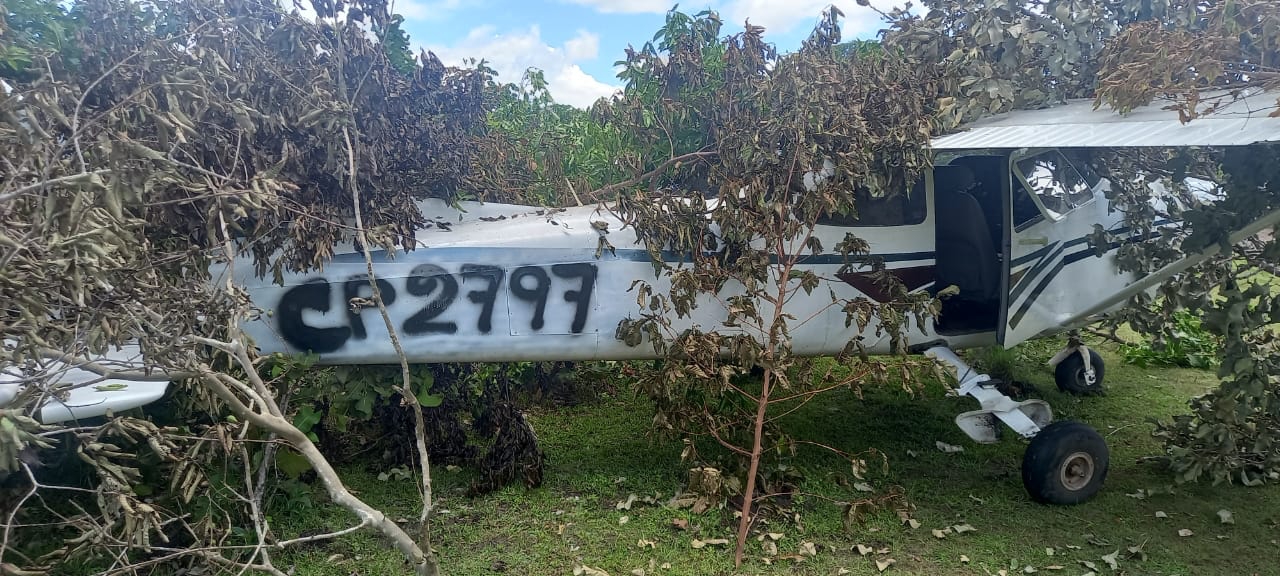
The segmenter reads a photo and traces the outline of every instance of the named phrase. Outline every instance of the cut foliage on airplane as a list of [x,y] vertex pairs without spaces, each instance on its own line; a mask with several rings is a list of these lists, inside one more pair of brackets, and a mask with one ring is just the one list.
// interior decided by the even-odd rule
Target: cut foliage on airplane
[[[1157,110],[1138,110],[1126,117],[1072,103],[1058,111],[1018,112],[974,125],[970,131],[935,139],[936,163],[912,191],[883,199],[867,199],[857,218],[833,217],[820,221],[814,234],[822,246],[837,246],[850,232],[867,243],[868,253],[855,261],[825,250],[800,258],[798,267],[821,279],[821,289],[800,293],[788,304],[790,315],[820,319],[800,325],[789,335],[796,355],[838,355],[856,337],[870,354],[896,353],[892,337],[847,324],[826,296],[884,302],[890,298],[874,275],[878,265],[912,292],[940,297],[941,314],[906,329],[911,351],[927,354],[951,369],[960,393],[977,399],[981,408],[956,417],[957,424],[976,442],[995,442],[1000,422],[1032,441],[1023,465],[1023,481],[1034,500],[1062,504],[1084,502],[1100,489],[1109,465],[1105,442],[1083,424],[1056,423],[1043,400],[1013,401],[953,353],[953,349],[1018,343],[1079,328],[1217,251],[1216,245],[1140,278],[1117,270],[1114,245],[1094,246],[1088,240],[1098,226],[1127,243],[1146,240],[1126,229],[1105,198],[1109,183],[1092,173],[1080,149],[1128,146],[1241,146],[1275,139],[1280,132],[1266,107],[1225,109],[1230,118],[1198,120],[1186,125]],[[527,206],[429,200],[419,204],[427,222],[449,222],[416,231],[416,250],[396,254],[376,253],[373,263],[378,289],[410,362],[625,360],[657,357],[653,343],[619,338],[617,329],[644,308],[631,287],[640,279],[662,288],[669,279],[655,276],[652,255],[616,212],[596,205],[553,210]],[[216,266],[213,281],[241,284],[262,314],[243,326],[263,353],[316,354],[324,364],[394,363],[400,359],[376,307],[370,305],[371,285],[364,255],[346,245],[319,272],[285,273],[279,278],[259,278],[249,256]],[[96,416],[143,405],[158,398],[164,386],[68,376],[70,396],[48,398],[40,415],[47,423]],[[1101,357],[1074,341],[1054,359],[1060,389],[1079,393],[1101,390],[1104,372]],[[708,304],[673,326],[724,325],[727,309]],[[1229,239],[1235,243],[1279,222],[1279,211],[1236,229]],[[30,374],[14,372],[0,384],[0,404],[20,394]],[[38,368],[78,374],[75,362]],[[662,253],[664,262],[680,262],[681,254]],[[725,286],[724,298],[741,293],[740,287]],[[1248,97],[1274,103],[1275,94],[1260,94]],[[1159,137],[1133,139],[1145,130]]]

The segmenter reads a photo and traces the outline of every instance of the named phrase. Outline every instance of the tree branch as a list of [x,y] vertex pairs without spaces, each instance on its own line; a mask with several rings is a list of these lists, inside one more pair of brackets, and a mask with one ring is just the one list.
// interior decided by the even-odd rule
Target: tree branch
[[412,389],[412,382],[408,360],[378,286],[367,235],[364,228],[353,144],[348,128],[343,127],[343,136],[346,149],[353,207],[357,234],[366,265],[367,277],[373,298],[377,305],[400,363],[402,380],[400,391],[405,405],[413,411],[415,419],[415,442],[418,453],[422,476],[420,487],[423,502],[420,514],[420,533],[426,570],[425,574],[435,574],[438,570],[438,564],[430,545],[429,519],[433,504],[426,425],[421,406]]
[[634,178],[602,187],[587,194],[588,198],[594,201],[599,201],[601,196],[607,196],[623,189],[648,180],[660,174],[672,165],[679,162],[712,157],[718,155],[718,152],[706,150],[686,154],[668,159],[652,170]]
[[5,202],[26,193],[52,185],[75,181],[94,176],[98,176],[113,172],[109,169],[100,169],[95,171],[84,172],[47,179],[21,187],[5,194],[0,194],[0,202]]

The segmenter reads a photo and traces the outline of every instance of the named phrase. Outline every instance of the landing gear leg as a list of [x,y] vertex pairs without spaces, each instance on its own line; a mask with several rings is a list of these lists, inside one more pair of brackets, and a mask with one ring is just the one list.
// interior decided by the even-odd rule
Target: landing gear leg
[[993,443],[998,441],[998,422],[1002,422],[1031,442],[1024,455],[1022,470],[1024,487],[1034,501],[1050,504],[1076,504],[1089,500],[1101,489],[1109,467],[1109,452],[1104,439],[1092,428],[1082,423],[1069,421],[1054,422],[1049,404],[1041,400],[1015,401],[997,390],[989,376],[976,371],[945,346],[935,346],[924,351],[925,355],[955,369],[959,394],[973,397],[979,401],[981,409],[956,416],[956,424],[976,443]]
[[1055,381],[1060,391],[1078,395],[1090,395],[1104,393],[1103,383],[1105,371],[1104,361],[1098,353],[1085,346],[1079,337],[1078,331],[1074,331],[1070,334],[1067,346],[1049,361],[1049,365],[1055,367]]

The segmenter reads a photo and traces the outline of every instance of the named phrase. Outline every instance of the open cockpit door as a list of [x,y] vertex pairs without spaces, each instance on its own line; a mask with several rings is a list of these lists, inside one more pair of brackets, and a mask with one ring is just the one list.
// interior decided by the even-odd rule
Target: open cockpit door
[[1108,213],[1107,183],[1090,172],[1086,163],[1069,151],[1051,150],[1017,151],[1009,157],[1011,176],[1011,234],[1008,257],[1004,260],[1008,283],[1005,320],[998,340],[1009,348],[1034,337],[1072,327],[1088,317],[1102,311],[1097,307],[1133,283],[1135,276],[1119,271],[1114,261],[1115,251],[1107,251],[1100,257],[1087,239],[1097,224],[1114,229],[1121,219],[1120,213]]

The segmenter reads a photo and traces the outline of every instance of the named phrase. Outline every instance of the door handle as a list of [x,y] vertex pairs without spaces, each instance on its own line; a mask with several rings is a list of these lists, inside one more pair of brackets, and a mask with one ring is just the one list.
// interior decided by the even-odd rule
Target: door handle
[[1049,238],[1041,236],[1043,237],[1029,237],[1019,238],[1018,243],[1020,245],[1047,245],[1048,239]]

